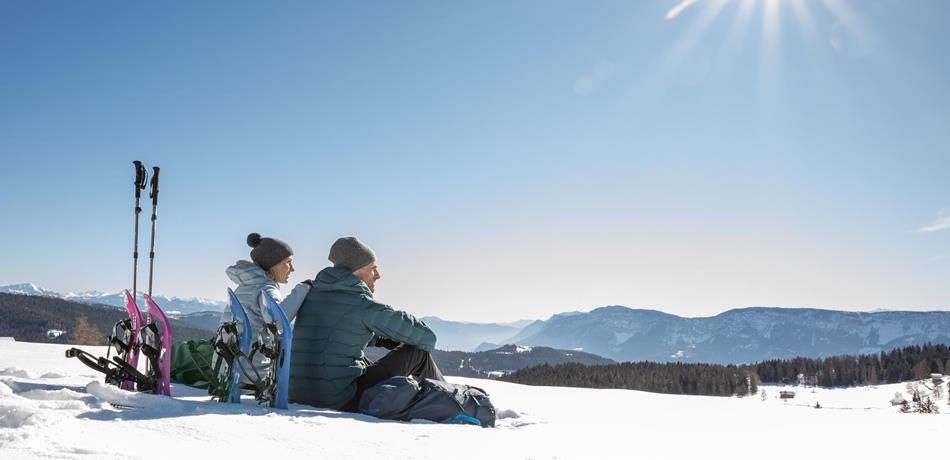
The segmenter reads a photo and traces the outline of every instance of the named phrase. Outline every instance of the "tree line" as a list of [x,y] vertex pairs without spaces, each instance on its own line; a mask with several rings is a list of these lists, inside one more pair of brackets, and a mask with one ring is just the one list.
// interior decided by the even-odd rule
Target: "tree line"
[[825,387],[842,387],[900,382],[927,378],[932,373],[950,373],[950,348],[946,344],[928,344],[914,345],[875,354],[834,356],[825,358],[798,358],[769,360],[749,365],[727,365],[672,362],[668,363],[640,362],[603,365],[586,365],[575,363],[552,365],[546,364],[522,369],[504,376],[500,380],[521,384],[569,387],[627,389],[660,393],[719,396],[756,394],[759,383],[781,383],[804,384]]
[[[57,298],[4,293],[0,293],[0,336],[10,336],[22,342],[63,343],[82,345],[105,345],[115,323],[121,319],[128,318],[125,309],[119,309],[111,306],[84,304]],[[174,340],[207,339],[213,335],[213,331],[188,326],[175,319],[170,320]],[[55,337],[48,337],[46,332],[53,329],[65,331],[65,334]]]
[[755,394],[760,381],[754,369],[745,366],[687,363],[662,363],[644,361],[604,365],[585,365],[577,363],[554,365],[545,364],[519,370],[499,378],[504,381],[531,385],[560,386],[607,389],[626,389],[671,394],[726,396]]
[[943,344],[913,345],[875,354],[833,356],[826,358],[800,358],[764,361],[754,365],[756,371],[764,382],[775,383],[801,383],[824,387],[843,387],[900,382],[928,378],[933,372],[942,374],[950,372],[950,347]]

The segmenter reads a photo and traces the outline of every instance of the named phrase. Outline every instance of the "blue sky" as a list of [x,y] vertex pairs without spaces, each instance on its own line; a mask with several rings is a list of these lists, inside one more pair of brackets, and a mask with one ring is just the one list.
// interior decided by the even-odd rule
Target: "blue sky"
[[374,248],[380,259],[379,299],[415,313],[459,320],[506,321],[615,304],[657,309],[684,316],[709,316],[729,308],[762,305],[847,309],[950,309],[950,66],[944,30],[950,5],[941,1],[755,0],[644,1],[632,2],[279,2],[2,2],[0,13],[0,284],[30,282],[59,291],[118,290],[131,286],[132,159],[162,167],[155,287],[162,294],[224,298],[226,265],[248,254],[244,239],[251,230],[286,240],[296,249],[294,283],[324,268],[329,247],[337,236],[356,235]]

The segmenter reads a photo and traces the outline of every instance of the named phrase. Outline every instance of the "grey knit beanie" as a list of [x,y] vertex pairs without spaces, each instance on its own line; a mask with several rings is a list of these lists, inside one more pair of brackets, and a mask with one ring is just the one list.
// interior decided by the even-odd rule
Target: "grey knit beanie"
[[376,257],[374,251],[356,238],[351,236],[338,238],[331,247],[328,259],[337,267],[345,268],[351,271],[355,271],[376,261]]
[[252,261],[266,271],[293,254],[292,250],[288,244],[278,239],[265,237],[262,238],[260,234],[256,233],[252,233],[247,236],[247,243],[252,249],[250,254]]

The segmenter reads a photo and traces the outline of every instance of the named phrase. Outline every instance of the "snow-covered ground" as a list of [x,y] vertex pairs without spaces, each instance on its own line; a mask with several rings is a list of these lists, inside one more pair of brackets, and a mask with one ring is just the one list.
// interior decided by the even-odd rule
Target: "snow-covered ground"
[[[831,390],[793,388],[797,398],[788,402],[777,399],[782,387],[765,387],[766,397],[730,398],[664,395],[624,390],[598,390],[525,386],[487,380],[449,378],[486,389],[502,415],[495,429],[421,422],[403,423],[297,405],[283,411],[258,407],[251,398],[238,405],[214,403],[201,391],[173,384],[173,398],[125,392],[100,383],[100,376],[74,359],[64,358],[65,346],[0,340],[0,459],[67,458],[199,458],[205,456],[240,458],[380,459],[577,459],[628,458],[661,459],[746,457],[753,458],[905,458],[909,452],[926,453],[914,439],[936,448],[948,430],[946,415],[901,414],[888,402],[898,390],[906,393],[904,384]],[[950,412],[945,398],[939,402],[942,413]],[[105,347],[86,347],[87,351],[104,353]],[[113,404],[136,407],[118,410]],[[823,408],[814,410],[816,400]]]

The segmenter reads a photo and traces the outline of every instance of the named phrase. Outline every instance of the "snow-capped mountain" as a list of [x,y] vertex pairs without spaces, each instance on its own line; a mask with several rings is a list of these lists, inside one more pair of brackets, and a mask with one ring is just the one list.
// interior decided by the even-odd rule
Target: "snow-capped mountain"
[[52,297],[62,297],[62,294],[41,288],[31,283],[23,283],[4,286],[0,286],[0,293],[8,293],[26,295]]
[[[0,286],[0,293],[8,293],[61,298],[72,301],[90,304],[103,304],[122,308],[125,304],[125,298],[123,292],[109,293],[98,291],[89,291],[77,293],[68,293],[64,294],[39,287],[31,283],[24,283],[4,286]],[[222,301],[194,297],[190,298],[172,297],[157,294],[152,297],[168,313],[173,315],[194,313],[204,311],[221,311],[227,304]],[[137,301],[141,302],[141,292]]]
[[889,311],[869,313],[797,308],[770,308],[760,307],[729,310],[713,317],[699,318],[685,318],[653,310],[635,309],[619,306],[597,308],[588,313],[571,315],[556,315],[548,320],[534,323],[515,336],[503,342],[524,345],[546,346],[563,349],[579,349],[619,361],[675,361],[721,363],[741,363],[798,356],[819,357],[836,355],[874,353],[899,347],[930,342],[950,344],[950,311],[923,312]]

